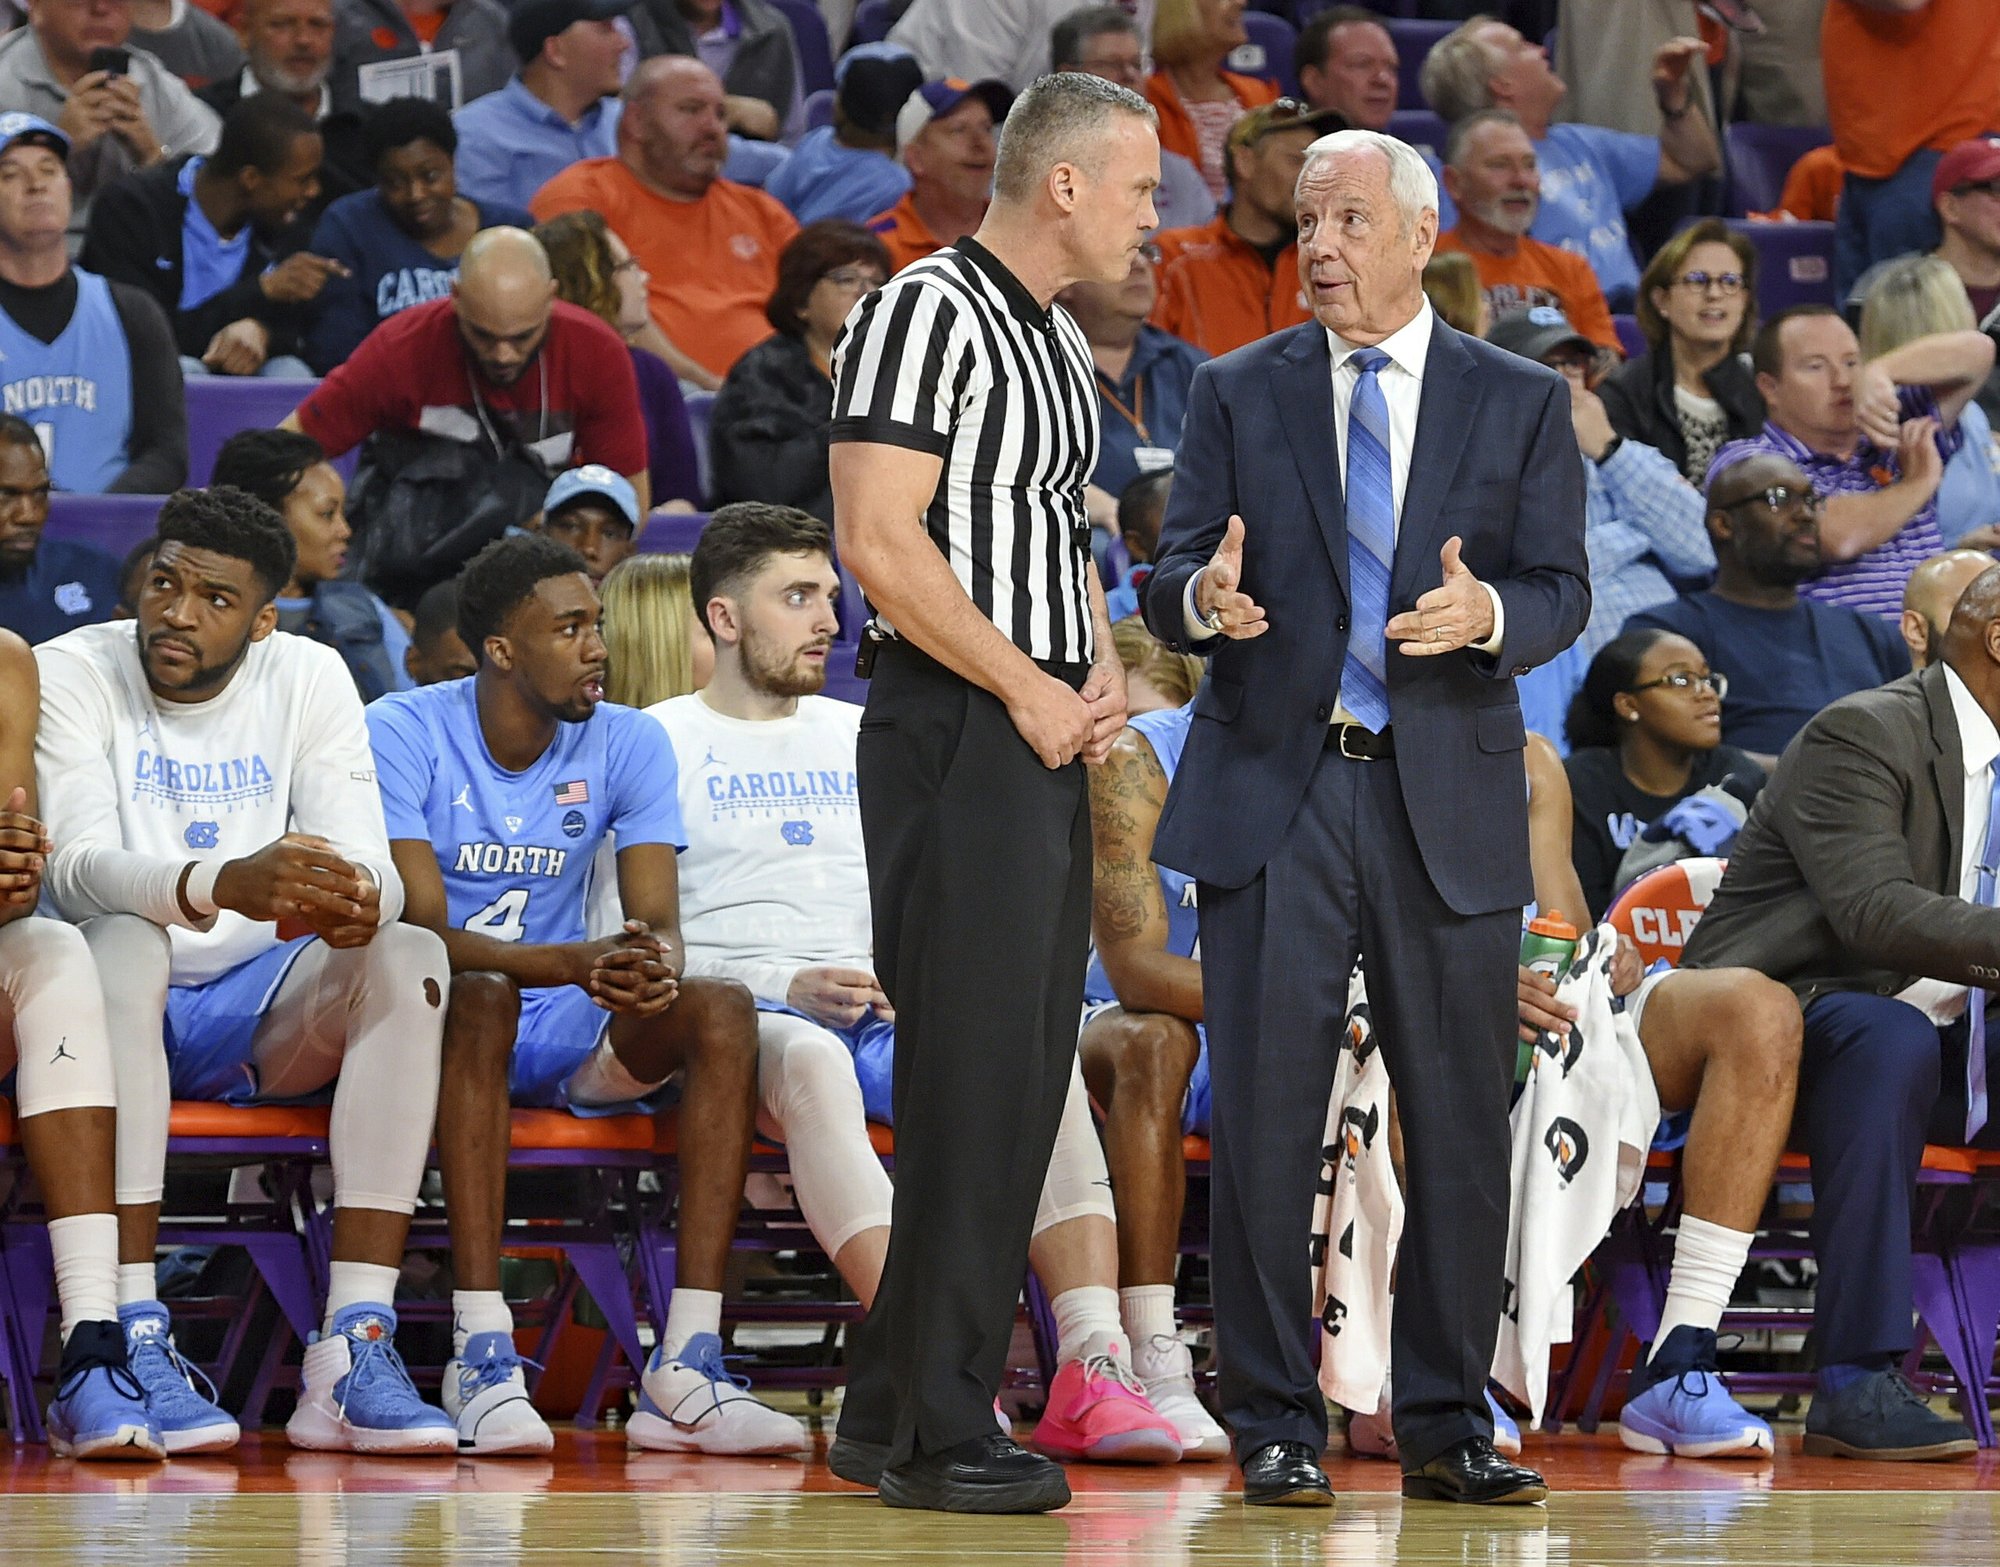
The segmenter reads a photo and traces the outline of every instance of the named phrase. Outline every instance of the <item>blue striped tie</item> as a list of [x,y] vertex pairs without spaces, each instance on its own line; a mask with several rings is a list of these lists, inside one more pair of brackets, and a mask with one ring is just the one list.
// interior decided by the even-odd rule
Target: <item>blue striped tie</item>
[[[1988,991],[1977,984],[1970,991],[1967,1069],[1967,1113],[1965,1140],[1969,1145],[1987,1122],[1989,1113],[1987,1074],[1987,1021]],[[1976,870],[1976,903],[1991,907],[1996,903],[1996,865],[2000,865],[2000,769],[1996,769],[1986,840]]]
[[1391,360],[1380,349],[1366,348],[1350,356],[1359,373],[1349,406],[1345,499],[1349,560],[1350,632],[1340,685],[1340,702],[1359,723],[1379,734],[1390,722],[1385,659],[1391,564],[1395,547],[1395,521],[1387,407],[1377,375]]

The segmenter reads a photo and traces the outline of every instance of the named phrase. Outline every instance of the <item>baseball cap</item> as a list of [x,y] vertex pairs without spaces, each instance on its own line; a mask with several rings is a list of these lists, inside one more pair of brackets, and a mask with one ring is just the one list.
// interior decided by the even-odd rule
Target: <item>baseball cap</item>
[[1293,99],[1283,97],[1245,112],[1230,128],[1226,145],[1231,148],[1252,147],[1272,133],[1283,130],[1308,130],[1318,136],[1349,128],[1349,123],[1344,116],[1331,109],[1317,109]]
[[43,146],[66,159],[70,149],[70,143],[66,135],[50,122],[30,113],[16,111],[0,114],[0,154],[20,143]]
[[599,464],[588,464],[562,472],[549,487],[543,506],[544,515],[551,514],[581,500],[596,499],[607,503],[636,529],[639,523],[639,509],[636,493],[629,481],[612,469]]
[[1559,348],[1574,345],[1594,354],[1597,345],[1575,329],[1560,310],[1547,306],[1538,306],[1526,310],[1510,312],[1497,318],[1487,335],[1487,340],[1496,346],[1528,359],[1542,361]]
[[874,135],[886,134],[895,127],[900,109],[923,84],[923,70],[913,54],[899,46],[885,43],[859,45],[841,58],[836,70],[836,99],[843,113],[857,128]]
[[544,43],[578,21],[590,20],[603,21],[623,15],[632,9],[637,0],[521,0],[511,8],[508,20],[508,37],[516,55],[524,63],[534,60],[540,53]]
[[1962,141],[1945,153],[1934,172],[1931,189],[1933,203],[1941,194],[2000,178],[2000,138],[1986,137]]
[[1004,120],[1013,100],[1013,94],[1005,83],[991,79],[971,83],[956,77],[923,82],[904,102],[896,119],[896,132],[899,145],[907,144],[932,121],[953,112],[969,97],[977,96],[987,104],[996,126]]

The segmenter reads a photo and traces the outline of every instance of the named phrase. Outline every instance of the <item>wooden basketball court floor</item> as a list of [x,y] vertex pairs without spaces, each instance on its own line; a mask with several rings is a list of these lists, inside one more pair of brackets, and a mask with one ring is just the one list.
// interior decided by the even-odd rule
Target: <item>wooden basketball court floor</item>
[[148,1465],[76,1465],[29,1446],[0,1447],[0,1567],[128,1567],[290,1564],[306,1567],[630,1563],[659,1567],[784,1563],[808,1567],[1023,1564],[1053,1567],[1352,1567],[1380,1563],[1499,1567],[1675,1567],[1684,1564],[1752,1564],[1756,1567],[1989,1567],[2000,1560],[2000,1453],[1946,1466],[1869,1465],[1802,1458],[1796,1425],[1782,1431],[1775,1464],[1696,1463],[1630,1455],[1608,1434],[1529,1435],[1527,1453],[1557,1488],[1546,1509],[1483,1510],[1401,1501],[1390,1467],[1330,1453],[1328,1467],[1341,1498],[1335,1511],[1244,1509],[1228,1465],[1190,1464],[1161,1469],[1072,1466],[1073,1504],[1045,1518],[967,1518],[895,1511],[829,1476],[819,1449],[807,1461],[706,1459],[628,1452],[620,1433],[562,1431],[550,1459],[398,1460],[294,1452],[277,1431],[251,1435],[235,1455]]

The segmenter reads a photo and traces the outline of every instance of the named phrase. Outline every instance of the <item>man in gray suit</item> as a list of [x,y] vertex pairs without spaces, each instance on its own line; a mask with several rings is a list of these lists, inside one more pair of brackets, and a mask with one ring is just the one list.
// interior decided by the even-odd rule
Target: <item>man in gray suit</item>
[[1312,144],[1296,189],[1301,282],[1317,318],[1200,367],[1193,383],[1157,565],[1144,589],[1147,624],[1174,647],[1214,656],[1154,843],[1157,861],[1196,878],[1213,1088],[1215,1289],[1221,1402],[1244,1467],[1246,1502],[1326,1503],[1324,1404],[1315,1381],[1306,1246],[1320,1144],[1353,961],[1366,961],[1377,1034],[1402,1106],[1410,1199],[1394,1328],[1394,1424],[1409,1496],[1465,1502],[1539,1502],[1542,1478],[1497,1456],[1483,1393],[1502,1305],[1520,907],[1531,897],[1523,718],[1512,680],[1570,645],[1588,618],[1583,480],[1565,384],[1551,371],[1456,332],[1435,317],[1420,287],[1438,224],[1436,182],[1413,148],[1374,132],[1344,130]]
[[2000,816],[1994,809],[2000,714],[2000,567],[1976,577],[1952,613],[1939,664],[1827,706],[1790,745],[1736,842],[1724,881],[1687,944],[1685,966],[1747,965],[1789,985],[1803,1002],[1805,1025],[1797,1120],[1812,1162],[1814,1243],[1820,1270],[1814,1323],[1821,1369],[1804,1440],[1806,1453],[1885,1461],[1970,1456],[1975,1444],[1967,1426],[1934,1414],[1896,1369],[1912,1343],[1910,1216],[1924,1143],[2000,1147],[2000,1130],[1988,1117],[1987,987],[2000,984],[2000,909],[1995,908],[1993,867],[2000,856]]

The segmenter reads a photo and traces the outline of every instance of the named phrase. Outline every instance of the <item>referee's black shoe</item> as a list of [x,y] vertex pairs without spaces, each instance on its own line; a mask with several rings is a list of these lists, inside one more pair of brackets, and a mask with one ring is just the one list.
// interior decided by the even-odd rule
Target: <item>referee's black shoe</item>
[[827,1452],[827,1467],[839,1479],[872,1489],[878,1487],[891,1450],[889,1444],[871,1442],[845,1436],[837,1430]]
[[905,1464],[882,1471],[877,1493],[883,1503],[891,1507],[964,1513],[1001,1514],[1043,1513],[1068,1505],[1072,1496],[1060,1465],[1025,1449],[998,1432],[959,1443],[936,1454],[918,1454]]
[[1263,1505],[1331,1507],[1335,1501],[1330,1483],[1321,1466],[1319,1454],[1304,1442],[1276,1441],[1259,1448],[1243,1461],[1244,1487],[1243,1500],[1246,1505]]

